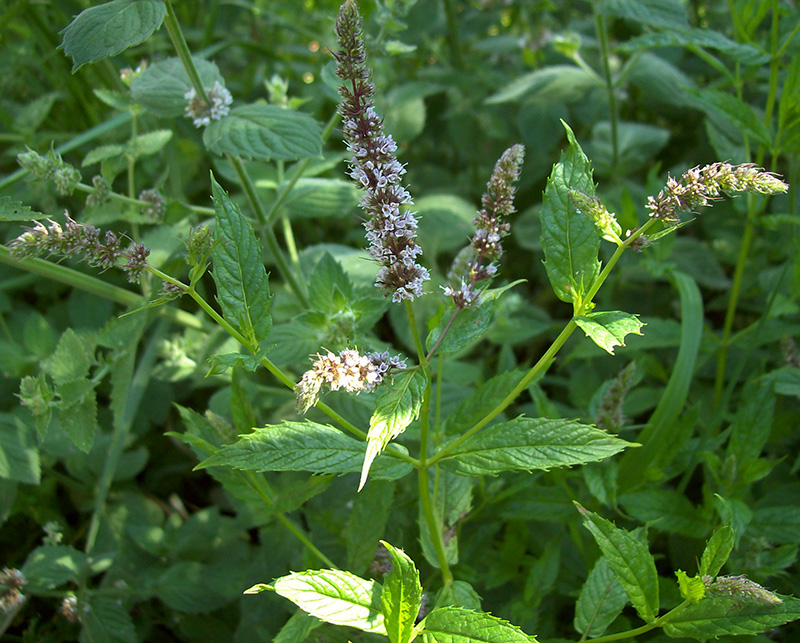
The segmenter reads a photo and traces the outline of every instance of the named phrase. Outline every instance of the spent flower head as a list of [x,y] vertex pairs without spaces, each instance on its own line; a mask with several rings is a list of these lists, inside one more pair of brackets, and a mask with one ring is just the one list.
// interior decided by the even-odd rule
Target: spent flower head
[[188,102],[185,108],[185,116],[193,119],[193,123],[197,128],[206,127],[214,120],[219,120],[228,114],[233,100],[231,93],[216,80],[213,87],[207,90],[209,104],[197,93],[193,86],[185,92],[184,97]]
[[767,589],[743,575],[732,576],[719,576],[715,578],[705,575],[703,581],[707,590],[711,593],[722,594],[747,599],[754,600],[764,604],[779,604],[783,602],[782,598],[773,592]]
[[159,222],[163,220],[166,210],[166,202],[164,198],[157,189],[145,189],[139,195],[139,200],[147,202],[150,205],[141,207],[141,213],[154,222]]
[[25,596],[21,591],[27,581],[23,573],[17,569],[5,568],[0,573],[0,612],[9,612],[15,609],[25,600]]
[[26,152],[17,155],[17,160],[21,167],[29,171],[34,180],[53,180],[59,194],[70,196],[80,182],[81,178],[80,172],[70,164],[64,161],[61,156],[51,147],[47,155],[43,156],[28,148]]
[[789,187],[775,175],[762,169],[751,163],[736,165],[725,163],[715,163],[701,167],[696,167],[685,172],[678,181],[670,176],[665,187],[656,197],[650,196],[646,206],[650,213],[650,217],[661,220],[668,225],[677,225],[680,221],[678,211],[694,212],[701,207],[710,205],[712,201],[719,199],[723,193],[747,192],[771,195],[786,192]]
[[361,17],[354,0],[347,0],[340,9],[336,23],[336,31],[339,49],[333,54],[337,62],[337,74],[344,82],[339,89],[341,99],[340,112],[343,118],[343,130],[348,149],[352,154],[349,175],[364,192],[359,204],[368,218],[365,223],[370,257],[382,265],[376,279],[376,286],[388,290],[395,302],[414,299],[423,293],[423,283],[430,278],[428,271],[416,262],[423,250],[416,244],[417,222],[415,214],[407,209],[412,204],[411,195],[400,182],[406,170],[395,157],[397,146],[391,136],[384,133],[382,120],[375,111],[373,99],[375,88],[371,81],[371,70],[367,67]]
[[375,389],[393,370],[406,368],[406,362],[397,356],[391,357],[388,352],[375,352],[362,355],[355,349],[345,349],[336,354],[330,351],[323,355],[317,354],[312,368],[304,373],[300,381],[295,387],[298,410],[304,414],[317,402],[321,390],[324,384],[331,390],[343,389],[354,394]]

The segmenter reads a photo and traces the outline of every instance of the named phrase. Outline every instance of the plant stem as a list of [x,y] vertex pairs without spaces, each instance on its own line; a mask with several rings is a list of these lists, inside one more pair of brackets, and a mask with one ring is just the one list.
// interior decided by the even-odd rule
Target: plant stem
[[164,21],[164,23],[177,54],[181,61],[192,85],[196,93],[207,105],[211,104],[208,94],[200,78],[191,56],[191,52],[185,39],[174,11],[171,0],[165,0],[165,4],[167,11]]
[[451,54],[453,66],[458,70],[462,70],[464,66],[461,51],[459,34],[458,29],[458,24],[453,4],[453,0],[443,0],[444,7],[447,21],[447,39]]
[[[152,205],[151,203],[137,198],[132,198],[116,192],[110,191],[107,194],[111,199],[137,207],[148,207]],[[211,208],[186,204],[181,205],[195,213],[210,216],[215,215],[215,210]],[[83,183],[78,183],[75,189],[81,192],[92,194],[96,194],[100,191],[94,187]]]
[[603,69],[608,96],[611,130],[612,155],[611,164],[612,173],[616,173],[619,154],[618,145],[618,110],[613,76],[611,71],[610,62],[610,52],[608,40],[608,32],[605,18],[600,14],[597,1],[592,3],[594,16],[596,33],[600,44],[600,51],[603,64]]
[[638,636],[659,627],[662,627],[670,622],[676,616],[686,609],[690,605],[689,601],[685,601],[651,623],[642,626],[625,632],[616,633],[591,639],[592,643],[604,643],[631,638]]

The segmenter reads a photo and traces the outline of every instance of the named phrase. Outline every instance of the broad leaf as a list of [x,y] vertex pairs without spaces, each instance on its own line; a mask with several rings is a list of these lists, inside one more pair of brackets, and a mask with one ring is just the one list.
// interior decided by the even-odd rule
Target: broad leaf
[[370,421],[365,458],[362,466],[359,491],[366,482],[372,463],[390,441],[402,433],[419,414],[427,381],[425,374],[420,369],[396,376],[393,381],[378,398]]
[[162,0],[112,0],[111,2],[91,7],[81,12],[63,32],[62,46],[66,55],[73,57],[73,73],[85,64],[118,54],[130,47],[141,43],[160,27],[166,15],[166,6]]
[[90,641],[94,643],[136,643],[140,640],[132,618],[126,606],[114,596],[98,594],[89,596],[88,605],[81,606],[78,602],[78,609],[86,608],[81,617],[83,630],[80,641]]
[[619,45],[620,50],[629,52],[658,47],[673,47],[680,46],[693,49],[704,48],[718,51],[745,65],[761,66],[769,62],[769,56],[757,47],[749,44],[740,43],[730,39],[721,33],[712,29],[694,28],[681,28],[648,33],[631,39]]
[[598,546],[614,572],[640,617],[648,623],[652,623],[656,618],[659,607],[659,594],[658,577],[654,560],[646,545],[629,532],[618,528],[611,522],[575,503],[582,516],[584,525],[592,534]]
[[314,177],[305,177],[299,179],[290,190],[283,202],[283,208],[291,219],[305,219],[338,218],[352,216],[357,207],[360,192],[353,182],[341,179]]
[[522,630],[506,621],[487,613],[479,612],[459,607],[451,606],[434,609],[424,620],[423,640],[427,643],[528,643],[537,641],[535,637],[526,635]]
[[599,10],[603,15],[619,17],[649,26],[667,29],[679,29],[683,27],[688,27],[688,17],[685,5],[679,0],[602,0],[599,4]]
[[598,275],[600,264],[597,258],[601,237],[593,221],[578,210],[570,196],[570,190],[574,189],[588,196],[593,196],[595,191],[589,162],[569,127],[564,123],[570,145],[569,149],[561,155],[560,162],[554,166],[547,183],[540,215],[542,230],[542,247],[545,257],[545,265],[550,282],[557,296],[564,302],[580,303]]
[[256,103],[233,108],[228,115],[211,123],[204,131],[203,140],[208,150],[221,155],[230,154],[244,158],[260,160],[291,160],[321,155],[322,138],[320,125],[309,115],[272,105]]
[[605,459],[621,451],[632,444],[595,427],[570,420],[520,417],[513,420],[488,427],[462,443],[442,460],[442,466],[463,475],[492,475],[511,470],[547,470],[554,467],[569,466]]
[[381,585],[372,580],[366,580],[344,571],[334,570],[296,572],[275,580],[273,586],[275,592],[291,601],[307,613],[323,621],[336,625],[350,626],[363,631],[386,635],[383,615],[381,611]]
[[654,529],[672,533],[682,534],[691,538],[698,538],[704,536],[708,529],[708,519],[681,493],[673,489],[665,488],[650,488],[625,494],[617,498],[627,513],[643,523],[652,523]]
[[34,220],[47,218],[47,215],[33,210],[28,206],[7,196],[0,196],[0,221],[23,221],[28,222]]
[[461,433],[473,426],[494,409],[506,398],[514,387],[520,383],[526,372],[520,369],[506,372],[492,378],[466,397],[448,416],[444,423],[446,434],[455,435]]
[[42,589],[52,589],[69,582],[77,582],[81,578],[87,563],[84,553],[68,546],[58,545],[46,545],[34,549],[29,555],[21,570],[27,579],[34,587]]
[[[168,117],[183,116],[188,103],[185,94],[192,86],[184,67],[179,58],[171,58],[149,65],[131,84],[131,94],[135,101],[157,116]],[[217,82],[224,87],[224,81],[215,63],[194,56],[192,59],[204,88],[211,89]]]
[[215,244],[212,252],[213,264],[212,276],[217,287],[217,298],[225,317],[248,341],[251,349],[262,343],[269,335],[272,323],[270,313],[272,295],[269,291],[268,280],[262,257],[262,251],[251,225],[217,182],[211,178],[215,210]]
[[[326,473],[341,474],[359,471],[363,463],[366,446],[362,441],[354,439],[331,427],[310,422],[286,422],[279,425],[256,429],[252,433],[242,436],[233,444],[224,447],[218,452],[195,467],[201,469],[214,466],[227,466],[237,469],[256,471],[308,471],[314,473]],[[389,456],[383,456],[377,459],[373,473],[378,478],[396,479],[405,475],[411,470],[411,465]],[[397,448],[404,452],[403,446]]]
[[624,337],[629,334],[641,335],[640,330],[643,325],[636,315],[618,311],[613,312],[597,312],[573,318],[577,325],[601,348],[614,355],[614,346],[625,346]]
[[599,85],[597,79],[585,70],[573,65],[551,65],[519,77],[514,80],[486,99],[486,104],[500,104],[528,99],[540,102],[548,101],[552,103],[568,102],[574,102],[582,99],[588,90]]
[[732,635],[754,635],[770,631],[783,624],[800,618],[800,599],[787,596],[778,597],[782,602],[770,602],[759,600],[750,596],[726,596],[708,596],[695,605],[691,605],[671,619],[664,627],[664,632],[672,638],[715,639],[721,634]]
[[729,121],[741,135],[746,135],[763,145],[767,146],[771,145],[771,138],[769,130],[750,105],[741,99],[729,93],[708,89],[692,90],[688,92],[694,96],[698,107],[708,113],[721,116]]
[[620,614],[628,601],[626,594],[610,567],[606,558],[601,556],[595,564],[582,588],[575,607],[574,627],[581,634],[588,632],[588,636],[593,638],[602,635],[606,629]]
[[384,623],[390,643],[408,643],[412,637],[415,620],[419,612],[422,590],[419,580],[419,574],[413,562],[402,550],[398,549],[387,543],[382,541],[389,553],[393,562],[392,570],[385,576],[381,597],[381,607],[384,618]]
[[0,479],[10,480],[36,485],[40,483],[41,469],[39,454],[31,430],[27,427],[17,418],[8,414],[0,414]]

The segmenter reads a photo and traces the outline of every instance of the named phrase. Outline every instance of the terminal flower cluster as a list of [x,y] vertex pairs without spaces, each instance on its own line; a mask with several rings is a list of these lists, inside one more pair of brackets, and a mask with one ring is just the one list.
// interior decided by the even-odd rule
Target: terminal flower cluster
[[233,101],[230,91],[216,81],[213,87],[207,93],[210,103],[206,102],[192,87],[185,92],[184,97],[188,102],[185,108],[186,117],[193,119],[193,123],[197,128],[206,127],[214,120],[219,120],[228,114],[230,106]]
[[712,201],[721,198],[722,193],[749,192],[772,195],[788,191],[788,186],[775,175],[762,169],[751,163],[736,165],[724,163],[715,163],[702,167],[696,167],[685,172],[679,180],[669,177],[666,187],[655,197],[650,196],[646,207],[650,212],[650,217],[664,221],[667,225],[675,225],[680,222],[677,211],[693,212],[704,206],[710,205]]
[[390,291],[393,301],[413,300],[423,294],[423,283],[430,278],[428,271],[416,262],[423,250],[416,244],[417,222],[415,214],[407,209],[412,203],[410,193],[400,184],[406,169],[395,158],[397,146],[391,136],[384,133],[382,120],[373,107],[375,88],[371,80],[371,70],[367,67],[361,17],[354,0],[347,0],[341,7],[336,24],[339,50],[333,54],[337,62],[337,74],[344,82],[339,91],[342,98],[340,109],[343,119],[343,130],[348,149],[352,154],[349,175],[364,192],[360,205],[367,217],[365,224],[370,256],[382,265],[376,279],[376,286]]
[[101,240],[101,231],[94,226],[75,222],[66,211],[64,226],[50,219],[47,226],[37,221],[21,235],[9,243],[12,256],[17,259],[23,259],[42,256],[52,256],[84,260],[91,266],[105,270],[116,265],[121,258],[126,262],[119,267],[127,273],[129,283],[138,283],[147,263],[150,250],[138,242],[132,242],[123,251],[120,237],[112,231],[106,231]]
[[388,352],[375,352],[362,355],[355,349],[344,349],[338,355],[328,350],[325,355],[317,355],[312,368],[306,371],[295,388],[298,410],[304,414],[317,402],[322,386],[326,385],[330,390],[344,389],[348,392],[357,394],[366,391],[371,391],[380,384],[393,370],[406,368],[406,362],[397,356],[391,357]]
[[450,281],[458,281],[460,285],[444,287],[444,294],[452,298],[456,307],[463,308],[475,305],[480,302],[480,292],[475,283],[489,279],[497,273],[497,262],[503,254],[502,239],[510,233],[510,224],[502,219],[516,212],[513,201],[515,193],[514,183],[518,180],[524,158],[524,145],[517,144],[506,150],[497,162],[482,198],[482,208],[473,220],[476,231],[469,247],[460,253],[449,275]]
[[58,193],[62,195],[71,195],[81,180],[81,174],[76,168],[63,160],[61,156],[51,148],[46,156],[41,155],[28,147],[27,151],[17,155],[17,160],[21,167],[29,171],[34,179],[41,180],[52,180]]

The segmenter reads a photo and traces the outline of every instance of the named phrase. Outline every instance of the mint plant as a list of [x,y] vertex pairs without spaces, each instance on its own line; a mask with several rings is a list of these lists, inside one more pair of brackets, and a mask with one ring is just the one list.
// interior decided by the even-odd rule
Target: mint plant
[[[520,143],[504,140],[463,173],[484,187],[477,213],[458,192],[415,191],[448,172],[441,156],[464,143],[412,144],[418,106],[443,89],[469,103],[461,83],[474,63],[458,33],[459,8],[441,3],[442,39],[434,48],[458,73],[384,98],[376,80],[407,73],[372,61],[374,51],[409,57],[417,46],[397,40],[405,20],[435,23],[430,3],[379,3],[371,15],[381,33],[372,41],[356,0],[345,0],[334,21],[320,17],[333,58],[301,98],[278,75],[262,82],[267,95],[247,102],[247,82],[223,72],[224,47],[208,47],[216,18],[185,32],[180,22],[204,20],[168,0],[114,0],[82,10],[63,31],[62,48],[79,74],[95,68],[97,101],[118,113],[64,146],[32,136],[47,117],[46,103],[29,106],[30,136],[11,137],[20,169],[1,182],[0,211],[9,235],[0,257],[13,271],[0,304],[5,334],[4,385],[13,401],[0,412],[0,513],[9,553],[0,578],[1,632],[55,640],[198,640],[357,640],[498,641],[758,637],[798,620],[796,468],[779,449],[794,447],[798,364],[793,338],[796,292],[785,286],[795,239],[777,239],[773,253],[784,263],[763,268],[763,312],[732,336],[757,221],[795,225],[794,202],[777,170],[795,143],[796,64],[781,66],[795,36],[779,3],[735,7],[737,42],[686,26],[672,2],[593,3],[599,73],[567,32],[554,45],[574,66],[547,64],[491,94],[477,73],[472,94],[503,110],[538,90],[549,103],[519,105]],[[635,175],[659,148],[657,126],[621,121],[622,86],[631,76],[647,86],[642,64],[674,80],[678,71],[647,50],[666,45],[685,47],[736,88],[740,96],[682,85],[679,93],[708,114],[707,135],[723,163],[682,158],[671,171]],[[739,193],[748,213],[730,282],[714,258],[714,233],[730,259],[730,230],[705,209]],[[568,145],[555,164],[524,129],[549,113]],[[741,95],[745,77],[769,62],[764,122]],[[612,48],[608,20],[644,24],[645,32]],[[109,59],[132,49],[151,58],[118,71]],[[268,15],[286,28],[298,8],[276,4]],[[769,53],[752,45],[770,8]],[[609,116],[586,129],[583,99]],[[699,285],[731,292],[705,305]],[[547,174],[540,207],[531,173]],[[712,239],[678,245],[698,226]],[[511,26],[521,7],[498,13],[498,24]],[[79,170],[67,154],[90,142]],[[204,57],[193,55],[185,35],[194,33]],[[597,185],[581,133],[602,177]],[[283,54],[288,66],[296,62],[293,44]],[[732,57],[732,72],[711,51]],[[86,183],[81,170],[95,166],[99,171]],[[668,306],[678,293],[679,323]],[[751,161],[750,138],[761,146]],[[616,72],[614,57],[630,55]],[[18,10],[37,19],[37,7]]]

